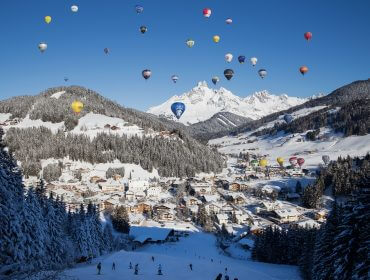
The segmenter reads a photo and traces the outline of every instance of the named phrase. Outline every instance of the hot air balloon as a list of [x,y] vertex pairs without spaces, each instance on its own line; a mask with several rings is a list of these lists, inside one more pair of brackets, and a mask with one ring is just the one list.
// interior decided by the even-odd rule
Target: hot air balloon
[[328,155],[324,155],[323,154],[322,159],[325,165],[329,165],[328,164],[330,161],[330,157]]
[[84,106],[82,102],[76,100],[74,101],[73,102],[71,106],[72,110],[77,114],[78,114],[82,111]]
[[177,75],[173,75],[171,78],[174,83],[176,83],[178,81],[179,77]]
[[302,166],[305,162],[306,161],[302,158],[298,158],[297,161],[297,162],[300,168],[301,166],[302,168]]
[[256,168],[259,164],[259,162],[258,161],[254,159],[255,160],[253,160],[249,163],[253,166],[251,167],[254,167]]
[[180,118],[185,111],[185,104],[181,102],[176,102],[171,105],[171,110],[177,119],[181,119]]
[[104,52],[105,54],[109,54],[110,50],[108,48],[104,48]]
[[71,7],[71,11],[74,13],[78,12],[79,8],[77,5],[72,5]]
[[284,121],[289,124],[290,123],[293,121],[293,116],[289,114],[285,114],[284,117]]
[[145,26],[141,26],[140,28],[140,32],[143,34],[147,32],[147,27]]
[[147,69],[146,69],[142,71],[142,76],[145,77],[143,78],[147,80],[148,79],[151,77],[151,70]]
[[45,52],[48,46],[46,43],[42,42],[40,43],[39,43],[38,47],[41,53]]
[[186,42],[186,45],[190,48],[194,46],[195,42],[194,40],[190,39],[189,38]]
[[212,12],[211,9],[207,8],[205,8],[204,7],[203,12],[204,17],[209,18],[210,17]]
[[289,158],[289,162],[293,168],[294,167],[297,165],[297,157],[293,156],[295,157],[291,157]]
[[259,75],[262,79],[266,77],[267,73],[268,72],[264,69],[260,69],[258,72]]
[[241,64],[245,63],[245,61],[246,57],[244,56],[239,56],[238,59],[239,63],[241,63]]
[[138,14],[142,13],[144,9],[143,6],[139,5],[137,5],[136,4],[135,9],[137,13]]
[[233,56],[231,53],[227,53],[225,56],[225,60],[229,63],[232,61],[233,57]]
[[225,76],[227,80],[231,80],[232,76],[233,78],[234,72],[232,69],[226,69],[224,72],[224,76]]
[[262,167],[266,167],[268,163],[267,159],[264,158],[259,161],[259,165]]
[[299,68],[300,73],[303,75],[306,75],[304,74],[308,72],[308,67],[307,66],[303,66]]
[[252,57],[250,60],[252,65],[255,66],[257,63],[258,59],[256,57]]
[[64,79],[65,83],[66,82],[69,80],[66,76]]
[[278,163],[282,168],[284,163],[284,158],[283,157],[279,157],[276,159]]
[[212,78],[212,81],[215,86],[219,81],[219,77],[215,76]]
[[44,19],[47,24],[49,24],[52,20],[51,16],[45,16],[45,18]]
[[216,44],[217,43],[220,41],[220,36],[216,35],[214,37],[213,35],[213,40]]
[[228,24],[232,24],[233,20],[231,18],[227,18],[225,22]]
[[305,32],[304,34],[304,38],[308,41],[312,39],[312,33],[310,32]]

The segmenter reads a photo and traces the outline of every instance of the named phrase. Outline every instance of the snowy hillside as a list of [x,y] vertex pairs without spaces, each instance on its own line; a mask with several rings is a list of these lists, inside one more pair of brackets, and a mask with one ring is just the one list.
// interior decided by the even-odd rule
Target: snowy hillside
[[224,88],[216,89],[209,88],[206,82],[200,82],[191,91],[179,96],[174,96],[161,105],[150,108],[147,112],[159,116],[164,116],[170,119],[174,119],[170,108],[172,103],[177,102],[183,102],[186,106],[186,110],[179,121],[186,125],[197,123],[207,120],[217,113],[222,112],[228,112],[251,119],[258,119],[269,114],[283,110],[304,103],[308,99],[304,99],[282,95],[278,96],[270,94],[266,91],[257,92],[250,96],[243,98],[236,96],[231,92]]
[[[268,264],[236,259],[225,255],[215,246],[216,240],[214,235],[202,233],[190,233],[189,237],[181,237],[179,242],[155,245],[147,245],[135,251],[121,251],[106,257],[94,260],[92,264],[87,266],[81,266],[64,272],[65,278],[61,279],[77,279],[81,280],[100,279],[136,279],[149,280],[156,279],[171,280],[175,279],[212,280],[220,273],[225,274],[225,268],[230,279],[238,278],[240,280],[253,279],[257,280],[288,279],[300,279],[297,267],[292,266]],[[130,261],[134,265],[139,263],[139,274],[134,276],[134,270],[129,268]],[[96,266],[98,262],[102,262],[102,275],[97,275]],[[163,275],[157,275],[159,263],[161,264]],[[114,261],[116,265],[116,270],[112,271],[112,264]],[[190,270],[189,264],[192,264],[194,270]],[[151,260],[153,255],[154,261]]]

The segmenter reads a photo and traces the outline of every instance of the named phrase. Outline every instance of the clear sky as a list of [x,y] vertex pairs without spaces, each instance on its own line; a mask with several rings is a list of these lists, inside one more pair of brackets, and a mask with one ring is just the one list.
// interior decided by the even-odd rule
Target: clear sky
[[[25,94],[35,94],[47,88],[64,84],[88,87],[126,106],[144,110],[151,106],[160,104],[172,96],[190,90],[199,80],[206,80],[210,85],[212,76],[217,75],[222,79],[219,84],[240,96],[247,96],[255,91],[268,89],[271,93],[305,97],[322,92],[328,93],[338,87],[355,80],[370,78],[370,0],[311,0],[307,1],[287,0],[134,0],[2,0],[0,6],[0,99]],[[236,59],[240,54],[249,58],[255,55],[259,60],[255,69],[248,63],[240,65]],[[233,68],[236,74],[230,82],[222,76],[225,68]],[[142,78],[141,71],[147,68],[152,70],[152,76],[147,82]],[[49,45],[45,54],[40,53],[37,46],[42,40]],[[267,69],[268,75],[264,80],[260,79],[256,71],[261,68]],[[203,18],[202,11],[206,7],[213,9],[210,19]],[[235,54],[232,64],[225,63],[224,56],[228,52]],[[303,78],[298,70],[301,65],[309,66],[309,71]],[[313,39],[308,43],[302,35],[307,31],[313,32]],[[135,4],[141,4],[144,8],[143,14],[135,14]],[[195,39],[195,46],[189,49],[185,44],[187,38]],[[170,80],[171,74],[176,74],[181,78],[176,85]],[[73,3],[79,6],[79,13],[72,13],[69,8]],[[148,31],[144,36],[138,31],[141,25],[148,26]],[[213,43],[212,36],[218,34],[221,38],[220,44]],[[43,21],[46,15],[52,16],[53,22],[48,25]],[[234,19],[231,25],[224,23],[227,17]],[[107,57],[103,51],[106,46],[111,52]],[[70,79],[66,84],[62,78],[66,76]]]

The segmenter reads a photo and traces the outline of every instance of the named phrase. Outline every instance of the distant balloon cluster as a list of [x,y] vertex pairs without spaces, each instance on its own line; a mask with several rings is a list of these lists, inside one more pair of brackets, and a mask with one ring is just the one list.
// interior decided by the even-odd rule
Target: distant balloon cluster
[[[177,119],[179,119],[185,111],[185,104],[180,102],[176,102],[171,105],[171,110]],[[81,112],[83,108],[82,102],[78,101],[74,101],[71,106],[72,110],[77,114]],[[229,68],[224,70],[224,75],[226,79],[230,81],[234,75],[234,70]],[[146,81],[151,77],[152,73],[151,69],[146,69],[142,71],[142,76]],[[38,45],[39,52],[43,53],[47,50],[48,46],[46,42],[40,42]],[[208,19],[212,14],[212,10],[209,8],[204,8],[202,11],[204,17]],[[195,42],[191,37],[185,41],[187,47],[192,48],[195,46]],[[267,76],[267,70],[262,68],[257,71],[259,76],[263,79]],[[231,63],[234,57],[232,53],[226,53],[225,56],[225,60],[227,63]],[[298,71],[304,76],[309,70],[307,66],[301,66]],[[140,5],[136,5],[135,10],[138,15],[144,12],[144,7]],[[246,61],[246,56],[241,55],[237,57],[239,64],[244,64]],[[304,32],[304,38],[309,42],[312,38],[312,32]],[[77,5],[73,5],[69,8],[72,13],[76,13],[79,11],[79,7]],[[216,34],[212,38],[214,43],[218,44],[221,40],[220,36]],[[258,59],[255,57],[251,57],[249,60],[252,66],[256,66]],[[144,34],[148,32],[147,26],[143,25],[139,29],[140,33]],[[49,25],[52,21],[52,17],[48,15],[44,17],[45,23]],[[179,79],[179,76],[175,74],[171,76],[172,83],[177,83]],[[217,76],[213,76],[212,78],[212,82],[215,86],[221,79]],[[228,18],[224,21],[227,25],[231,25],[233,22],[232,18]],[[283,119],[288,123],[293,119],[286,115]],[[110,54],[110,48],[104,48],[103,50],[106,55]],[[69,79],[65,76],[64,80],[66,83]],[[261,162],[258,163],[261,165]]]

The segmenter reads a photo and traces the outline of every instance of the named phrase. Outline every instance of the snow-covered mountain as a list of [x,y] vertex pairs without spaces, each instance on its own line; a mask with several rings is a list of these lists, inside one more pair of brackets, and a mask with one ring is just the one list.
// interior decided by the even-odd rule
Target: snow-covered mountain
[[161,105],[150,108],[147,112],[159,116],[163,116],[169,119],[175,120],[170,108],[172,103],[177,102],[183,102],[186,106],[186,110],[179,121],[186,125],[192,124],[207,120],[217,113],[222,112],[229,112],[241,116],[255,120],[272,113],[287,109],[293,106],[299,105],[307,101],[308,99],[294,97],[290,97],[284,94],[279,96],[270,94],[268,91],[260,91],[244,98],[235,95],[225,88],[215,89],[208,88],[208,84],[204,81],[199,83],[192,90],[179,96],[175,95]]

